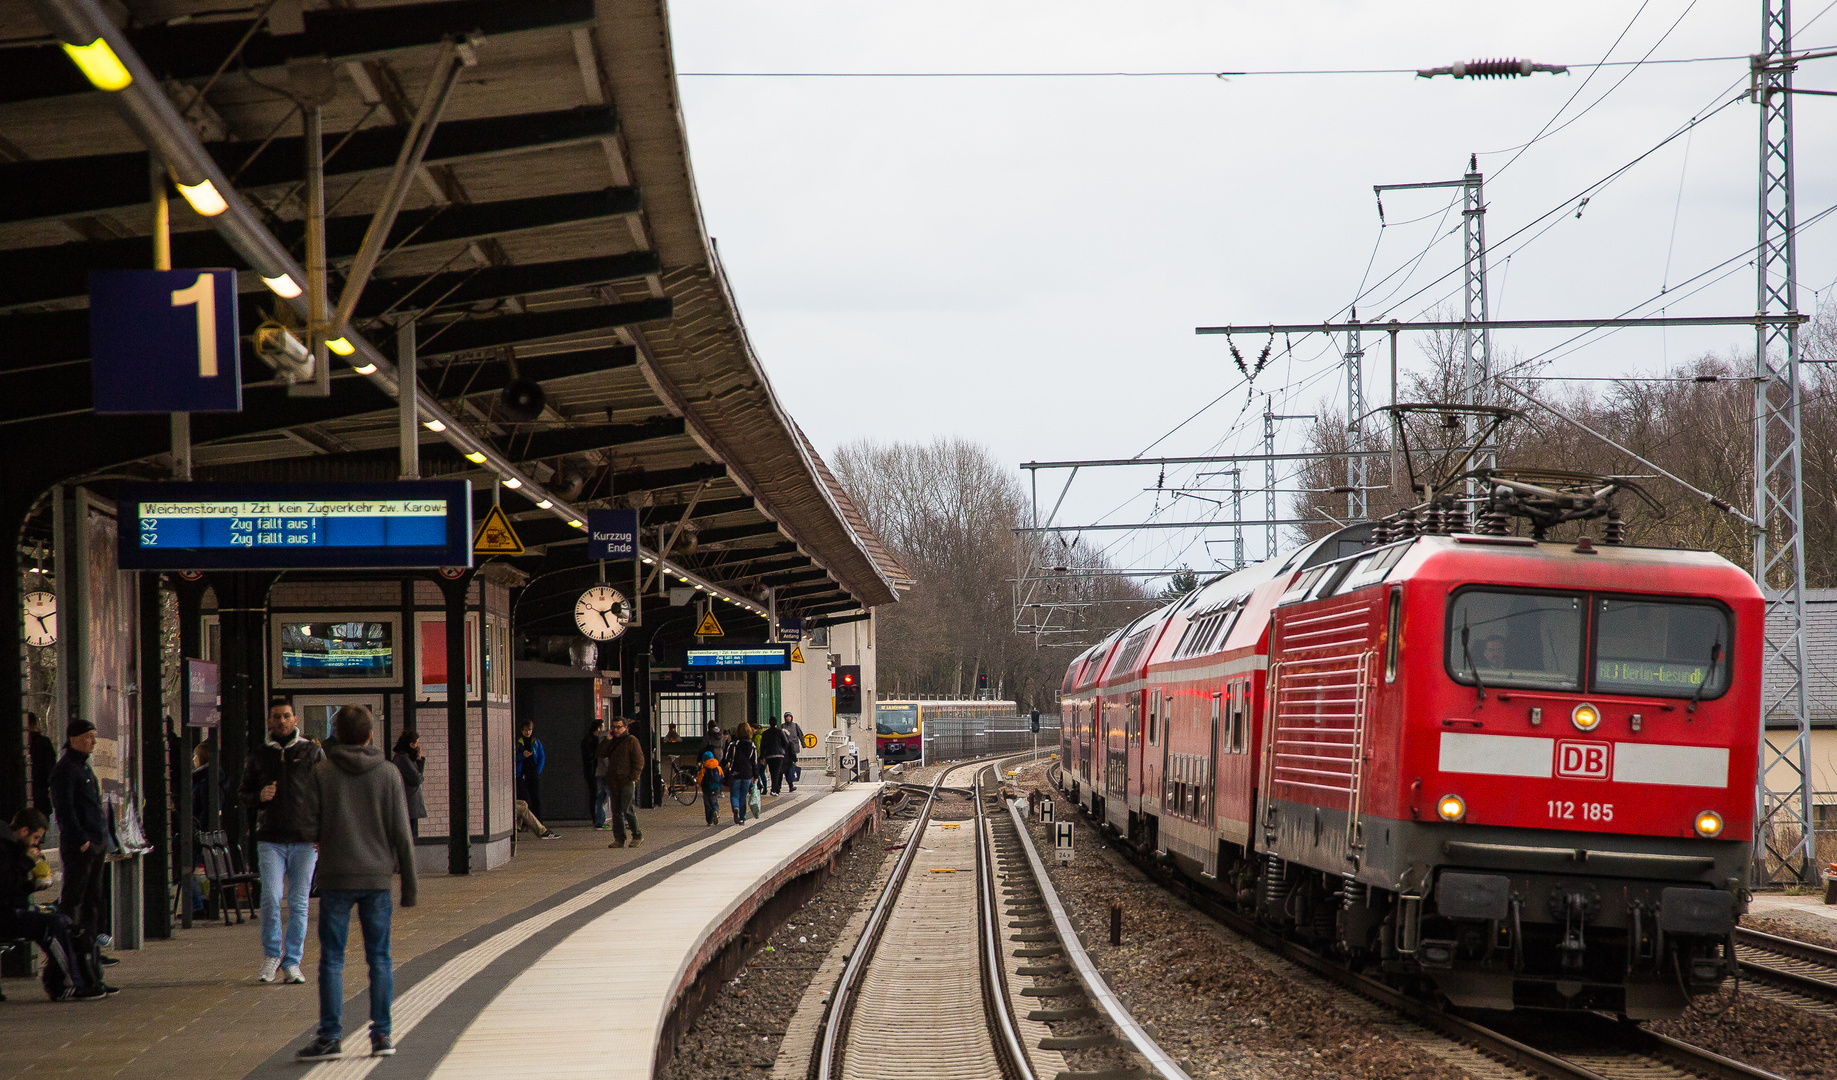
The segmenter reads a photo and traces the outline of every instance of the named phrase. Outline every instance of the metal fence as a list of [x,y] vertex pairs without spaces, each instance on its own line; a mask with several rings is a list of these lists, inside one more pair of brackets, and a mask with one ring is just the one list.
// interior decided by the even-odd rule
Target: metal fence
[[1041,728],[1037,736],[1031,731],[1029,716],[1016,716],[969,718],[926,718],[924,722],[925,760],[929,762],[970,758],[998,753],[1026,751],[1036,746],[1045,747],[1059,742],[1060,716],[1042,713]]

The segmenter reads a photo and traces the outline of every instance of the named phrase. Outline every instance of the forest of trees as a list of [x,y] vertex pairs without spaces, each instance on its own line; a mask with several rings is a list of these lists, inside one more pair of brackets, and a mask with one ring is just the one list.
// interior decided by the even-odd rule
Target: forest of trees
[[[1752,355],[1730,358],[1704,356],[1656,376],[1603,382],[1543,381],[1517,371],[1504,377],[1511,385],[1617,441],[1631,451],[1752,516]],[[1629,495],[1616,500],[1628,519],[1629,543],[1714,550],[1744,569],[1751,564],[1751,538],[1746,522],[1707,503],[1628,455],[1510,391],[1501,390],[1496,401],[1521,413],[1498,434],[1498,465],[1632,477],[1663,506],[1663,517]],[[1837,586],[1837,377],[1829,363],[1807,362],[1801,368],[1807,582],[1811,587]],[[1296,515],[1321,521],[1298,529],[1297,541],[1323,535],[1345,516],[1346,496],[1325,490],[1346,483],[1345,458],[1315,458],[1298,472]],[[1427,368],[1405,376],[1398,400],[1405,402],[1460,401],[1462,381],[1455,334],[1442,332],[1422,339]],[[1827,304],[1805,334],[1803,356],[1817,360],[1837,359],[1837,307]],[[1348,446],[1344,414],[1322,404],[1306,448],[1330,456]],[[1451,448],[1460,443],[1460,430],[1442,428],[1440,416],[1418,414],[1405,434],[1409,448]],[[1369,512],[1376,517],[1415,503],[1402,476],[1394,488],[1369,491]],[[1417,464],[1420,479],[1439,480],[1458,459],[1451,453],[1431,453]],[[1381,414],[1368,419],[1364,445],[1377,450],[1390,447],[1389,420]],[[1367,485],[1391,483],[1389,458],[1369,458]],[[1601,523],[1591,522],[1554,533],[1565,537],[1586,531],[1600,538]],[[1510,372],[1512,359],[1495,360],[1495,370]]]
[[[1089,545],[1012,531],[1028,524],[1030,507],[1018,475],[1002,465],[985,446],[966,440],[940,438],[926,444],[859,440],[843,445],[834,456],[834,471],[879,535],[917,582],[899,603],[878,610],[879,695],[973,696],[981,674],[993,696],[1014,700],[1022,707],[1054,708],[1065,667],[1076,652],[1069,644],[1095,640],[1100,630],[1133,617],[1156,603],[1127,578],[1076,576],[1070,570],[1105,565]],[[1034,635],[1023,630],[1036,624],[1084,632]],[[1091,606],[1050,608],[1035,605],[1076,603]],[[1046,577],[1050,580],[1022,584],[1022,577]]]

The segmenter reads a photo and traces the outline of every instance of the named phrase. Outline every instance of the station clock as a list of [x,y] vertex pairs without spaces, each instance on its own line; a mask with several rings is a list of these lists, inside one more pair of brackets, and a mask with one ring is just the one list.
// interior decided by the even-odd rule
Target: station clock
[[583,635],[595,641],[610,641],[620,636],[629,624],[631,616],[630,605],[621,593],[607,585],[598,585],[585,590],[577,600],[574,611],[577,627]]
[[56,597],[54,593],[43,591],[31,591],[22,596],[23,622],[23,640],[28,645],[38,647],[49,647],[57,641]]

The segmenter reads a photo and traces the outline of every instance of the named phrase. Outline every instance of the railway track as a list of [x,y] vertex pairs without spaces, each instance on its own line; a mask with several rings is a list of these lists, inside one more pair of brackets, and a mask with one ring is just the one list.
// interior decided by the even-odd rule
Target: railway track
[[1762,996],[1808,1011],[1830,1016],[1837,1015],[1837,950],[1745,928],[1736,930],[1736,951],[1744,977],[1752,981],[1751,989]]
[[[1524,1074],[1558,1080],[1683,1080],[1694,1077],[1709,1080],[1783,1080],[1778,1075],[1603,1014],[1517,1012],[1488,1016],[1485,1021],[1438,1008],[1273,933],[1096,827],[1090,830],[1151,879],[1206,916],[1320,978]],[[1778,938],[1782,950],[1789,946],[1817,949],[1827,962],[1837,965],[1837,952]],[[1813,964],[1802,952],[1797,963]]]
[[[993,765],[985,760],[940,771],[918,812],[898,860],[838,981],[810,1073],[817,1080],[890,1080],[897,1079],[1120,1080],[1133,1077],[1190,1078],[1129,1015],[1085,955],[1015,808],[993,813],[985,804],[997,794],[1002,766],[1034,756],[1023,753]],[[1119,1046],[1135,1058],[1128,1067],[1084,1073],[1068,1070],[1062,1052],[1098,1046]],[[970,769],[973,819],[932,821],[949,776]],[[1108,1016],[1116,1034],[1054,1039],[1048,1022]]]

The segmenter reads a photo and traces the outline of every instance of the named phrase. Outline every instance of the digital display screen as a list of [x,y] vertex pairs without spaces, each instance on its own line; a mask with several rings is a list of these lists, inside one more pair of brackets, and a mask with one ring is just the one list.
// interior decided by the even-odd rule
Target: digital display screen
[[365,679],[393,682],[395,675],[394,624],[385,621],[337,622],[282,623],[279,629],[281,640],[281,679],[319,681]]
[[749,670],[790,670],[790,646],[762,645],[756,646],[687,650],[685,666],[689,668],[715,668]]
[[408,481],[392,483],[232,484],[123,484],[119,510],[119,558],[122,569],[372,568],[471,565],[471,486],[463,481]]

